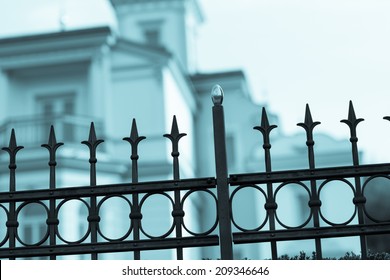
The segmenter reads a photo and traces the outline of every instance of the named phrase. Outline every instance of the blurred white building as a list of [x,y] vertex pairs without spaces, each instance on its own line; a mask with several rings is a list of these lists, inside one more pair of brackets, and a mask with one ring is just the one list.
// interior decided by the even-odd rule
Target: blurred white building
[[[17,155],[17,189],[48,188],[48,152],[39,146],[47,142],[50,124],[54,125],[58,141],[66,144],[58,150],[57,187],[89,185],[88,148],[79,142],[87,140],[90,122],[95,121],[98,137],[106,140],[98,149],[98,184],[125,182],[130,181],[130,149],[128,144],[120,139],[129,135],[132,117],[137,120],[139,134],[148,138],[139,145],[139,163],[140,181],[172,179],[171,143],[161,135],[170,132],[173,115],[177,117],[180,132],[188,133],[180,142],[180,178],[215,176],[210,90],[216,82],[222,86],[226,94],[224,100],[229,173],[264,172],[261,134],[251,128],[260,123],[261,106],[252,101],[248,84],[242,71],[214,73],[197,73],[195,52],[197,29],[204,19],[197,0],[126,0],[94,1],[94,6],[88,6],[88,12],[93,13],[95,8],[102,9],[104,17],[97,22],[93,21],[77,25],[71,23],[85,7],[84,1],[66,1],[75,5],[56,6],[59,12],[46,28],[29,29],[31,23],[26,18],[24,35],[22,28],[11,34],[1,34],[0,45],[0,135],[3,146],[7,146],[11,129],[15,127],[17,143],[26,147]],[[271,134],[273,170],[308,168],[304,133],[288,138],[278,129]],[[317,166],[351,165],[349,142],[339,143],[325,135],[315,135]],[[67,240],[78,240],[87,227],[87,209],[80,201],[70,201],[61,214],[59,230]],[[101,228],[104,233],[113,237],[120,236],[120,229],[129,228],[129,206],[114,197],[102,212]],[[32,205],[19,213],[29,218],[21,222],[18,231],[27,243],[38,242],[46,230],[45,213],[40,205]],[[236,219],[251,227],[264,212],[263,205],[255,201],[256,195],[248,191],[239,198],[244,202],[234,209]],[[157,201],[144,214],[143,222],[157,235],[164,231],[164,226],[170,223],[170,212],[164,209],[163,202]],[[306,198],[287,191],[280,210],[292,224],[305,215]],[[185,216],[196,230],[215,215],[213,208],[193,198],[192,205],[195,210]],[[235,258],[269,258],[269,245],[259,246],[236,246]],[[185,250],[185,258],[218,258],[218,248]],[[296,254],[306,248],[312,251],[314,247],[282,243],[280,252]],[[4,152],[1,156],[1,185],[7,187],[8,155]],[[175,258],[174,250],[143,253],[142,258]],[[131,254],[117,254],[102,258],[131,258]],[[340,247],[332,249],[343,253],[352,249]],[[269,114],[270,123],[277,123],[277,116]],[[44,6],[35,9],[42,12],[41,17],[46,17]],[[9,10],[10,15],[18,12]]]

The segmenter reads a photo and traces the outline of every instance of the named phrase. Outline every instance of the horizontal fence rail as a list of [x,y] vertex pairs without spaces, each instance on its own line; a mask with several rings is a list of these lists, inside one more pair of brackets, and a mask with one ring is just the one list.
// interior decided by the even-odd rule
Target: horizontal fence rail
[[[232,259],[235,246],[239,244],[268,243],[270,247],[272,260],[281,256],[278,250],[279,243],[285,241],[314,240],[316,258],[323,259],[323,239],[330,238],[355,236],[359,238],[362,258],[368,258],[367,235],[390,234],[390,219],[380,219],[367,209],[367,187],[378,178],[390,180],[390,164],[379,164],[361,165],[359,161],[357,126],[363,119],[357,118],[351,101],[347,120],[341,120],[349,127],[352,159],[351,166],[316,168],[313,130],[320,123],[312,120],[310,109],[306,106],[304,122],[298,124],[306,133],[308,168],[279,171],[272,170],[270,133],[278,127],[269,123],[266,110],[262,110],[260,124],[253,128],[261,133],[264,156],[265,170],[257,173],[229,174],[227,164],[225,126],[222,87],[216,86],[212,89],[215,159],[216,177],[185,179],[180,178],[179,151],[179,140],[187,135],[178,131],[177,118],[173,117],[171,132],[163,135],[171,143],[172,171],[170,180],[139,182],[138,169],[138,145],[147,137],[139,136],[136,121],[133,120],[129,136],[122,139],[130,145],[131,183],[97,185],[97,152],[104,140],[97,138],[95,124],[90,122],[88,140],[81,142],[89,152],[89,185],[57,188],[57,151],[64,145],[56,139],[54,126],[48,127],[49,133],[48,141],[40,146],[48,151],[49,187],[45,189],[19,190],[16,183],[17,155],[24,147],[17,144],[15,131],[22,130],[22,142],[28,138],[30,122],[22,121],[14,122],[15,129],[4,125],[0,131],[4,135],[5,130],[12,130],[8,146],[1,149],[9,154],[9,186],[7,190],[2,189],[0,193],[0,211],[5,212],[6,221],[2,222],[4,237],[0,237],[0,258],[10,259],[44,257],[54,260],[60,256],[79,255],[98,260],[101,254],[108,253],[128,252],[128,258],[141,259],[144,251],[174,249],[177,259],[185,259],[184,249],[189,248],[219,246],[221,259]],[[349,218],[341,222],[335,222],[328,218],[325,212],[324,204],[328,198],[324,197],[325,189],[334,182],[344,185],[352,194],[349,203],[354,210]],[[283,191],[291,187],[305,193],[303,206],[307,211],[307,216],[300,224],[292,225],[280,218],[280,205],[278,199]],[[257,214],[264,216],[255,227],[245,227],[237,219],[233,204],[240,192],[249,189],[262,199],[255,202],[262,210]],[[151,203],[156,196],[165,199],[170,210],[166,214],[170,224],[163,233],[151,233],[145,224],[146,204]],[[70,202],[77,202],[85,212],[81,214],[85,233],[77,238],[66,238],[62,229],[75,226],[63,220],[61,214]],[[190,222],[199,224],[196,231],[188,225],[188,209],[196,207],[194,203],[199,195],[207,195],[213,203],[215,218],[208,227],[201,224],[201,218],[192,213]],[[116,198],[124,205],[121,211],[127,215],[121,220],[128,225],[120,236],[108,236],[105,229],[114,227],[105,223],[105,216],[116,210],[107,202]],[[22,214],[33,205],[41,209],[41,220],[33,225],[30,231],[40,226],[43,233],[39,240],[27,241],[20,229],[26,218]],[[74,128],[81,125],[76,119],[57,117],[56,122],[61,122],[65,139],[66,129],[73,131],[69,136],[74,137]],[[40,128],[34,132],[33,139],[41,137],[42,132]],[[39,120],[38,127],[47,126],[46,120]],[[383,119],[390,120],[390,116]]]

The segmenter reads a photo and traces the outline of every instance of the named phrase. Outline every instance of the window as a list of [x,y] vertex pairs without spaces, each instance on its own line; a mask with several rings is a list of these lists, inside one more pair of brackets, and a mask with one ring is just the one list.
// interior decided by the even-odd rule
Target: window
[[159,30],[155,29],[151,29],[149,30],[145,30],[144,32],[144,36],[147,43],[154,46],[158,46],[160,43],[160,34]]
[[163,21],[161,20],[153,20],[151,21],[144,21],[139,23],[141,29],[144,37],[145,43],[155,46],[161,45],[161,33],[162,29],[161,28]]
[[73,115],[75,110],[74,94],[65,94],[63,95],[59,95],[41,96],[37,97],[37,113],[46,117],[54,117],[60,115]]
[[37,97],[36,101],[37,105],[37,113],[41,118],[39,129],[43,139],[46,139],[48,135],[50,126],[54,125],[56,132],[61,139],[61,141],[72,141],[75,137],[74,124],[70,121],[69,117],[75,114],[75,94],[64,94],[62,95],[51,95],[41,96]]

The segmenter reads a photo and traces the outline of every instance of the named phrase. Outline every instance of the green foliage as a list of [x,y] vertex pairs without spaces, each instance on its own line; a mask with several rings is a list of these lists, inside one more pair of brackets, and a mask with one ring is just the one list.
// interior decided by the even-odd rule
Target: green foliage
[[[306,252],[302,251],[298,254],[300,255],[290,256],[286,254],[279,256],[277,260],[316,260],[316,253],[314,252],[313,251],[311,255],[307,255]],[[368,251],[367,258],[369,260],[390,260],[390,253],[384,252],[374,252]],[[337,258],[323,258],[323,260],[361,260],[361,255],[358,255],[353,252],[347,252],[344,256]],[[210,258],[204,258],[201,260],[213,260]],[[250,260],[247,258],[243,258],[243,260]]]
[[[299,255],[294,256],[290,256],[286,254],[279,257],[278,256],[278,260],[316,260],[316,253],[314,252],[313,251],[311,256],[306,254],[306,252],[302,251],[301,251]],[[390,260],[390,254],[386,252],[376,252],[374,253],[369,251],[367,255],[367,259],[372,260]],[[322,258],[325,260],[361,260],[361,255],[358,255],[353,252],[347,252],[345,255],[339,258]]]

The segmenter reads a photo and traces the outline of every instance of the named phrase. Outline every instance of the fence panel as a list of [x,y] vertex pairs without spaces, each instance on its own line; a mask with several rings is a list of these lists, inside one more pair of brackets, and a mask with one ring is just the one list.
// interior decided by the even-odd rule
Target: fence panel
[[[260,125],[253,128],[261,133],[264,152],[265,168],[264,172],[229,175],[227,164],[224,111],[223,104],[223,89],[216,85],[212,90],[216,177],[187,179],[180,179],[179,150],[179,140],[187,134],[179,132],[176,117],[173,118],[171,132],[163,135],[172,143],[172,180],[145,182],[139,182],[138,173],[138,146],[146,137],[138,135],[137,122],[133,120],[129,137],[122,138],[130,144],[131,182],[118,184],[104,185],[97,185],[97,151],[104,140],[97,138],[94,123],[91,123],[88,140],[81,142],[89,149],[89,185],[80,187],[57,188],[56,172],[57,164],[56,156],[63,143],[57,142],[54,127],[50,128],[48,143],[41,145],[48,150],[49,189],[18,190],[16,181],[17,153],[24,148],[17,145],[15,129],[12,129],[8,147],[3,148],[9,155],[9,186],[7,191],[0,192],[0,206],[6,217],[4,238],[0,242],[0,258],[14,259],[36,257],[48,257],[53,260],[65,255],[82,255],[99,260],[99,255],[104,253],[129,252],[129,258],[142,259],[142,252],[153,250],[170,249],[175,250],[177,259],[184,259],[184,248],[219,246],[221,259],[232,259],[235,244],[270,243],[272,260],[279,258],[278,245],[280,241],[313,240],[315,244],[315,252],[318,259],[323,259],[323,240],[327,238],[353,236],[359,237],[362,259],[367,258],[367,235],[390,234],[390,221],[376,217],[367,208],[367,186],[378,178],[390,179],[390,164],[361,165],[359,161],[357,125],[364,120],[356,117],[352,102],[349,106],[348,119],[341,121],[349,126],[352,157],[352,164],[348,166],[323,168],[316,168],[313,130],[321,122],[313,121],[309,106],[306,106],[304,122],[297,124],[305,130],[308,162],[308,169],[277,171],[272,170],[270,133],[277,127],[269,123],[266,110],[262,109]],[[264,201],[264,219],[257,227],[245,228],[236,219],[232,204],[237,195],[248,188],[258,193]],[[307,197],[308,218],[297,225],[289,225],[283,221],[279,215],[280,207],[277,202],[281,192],[290,187],[300,189]],[[327,201],[324,195],[325,189],[336,181],[352,192],[351,206],[354,210],[352,216],[341,222],[334,222],[326,216],[324,205]],[[200,232],[191,229],[185,220],[186,206],[192,195],[201,193],[208,195],[215,204],[215,221],[208,227]],[[166,200],[171,210],[166,218],[171,221],[166,231],[156,234],[150,232],[145,227],[145,205],[151,202],[157,196]],[[104,232],[103,209],[110,208],[106,203],[111,199],[119,199],[125,206],[128,226],[120,236],[110,237]],[[61,219],[66,204],[73,201],[80,204],[87,214],[84,223],[87,232],[79,238],[70,240],[62,235],[60,228],[75,226]],[[41,224],[42,236],[37,240],[26,243],[20,231],[24,211],[34,205],[42,210],[45,222]],[[238,231],[232,232],[234,226]]]

